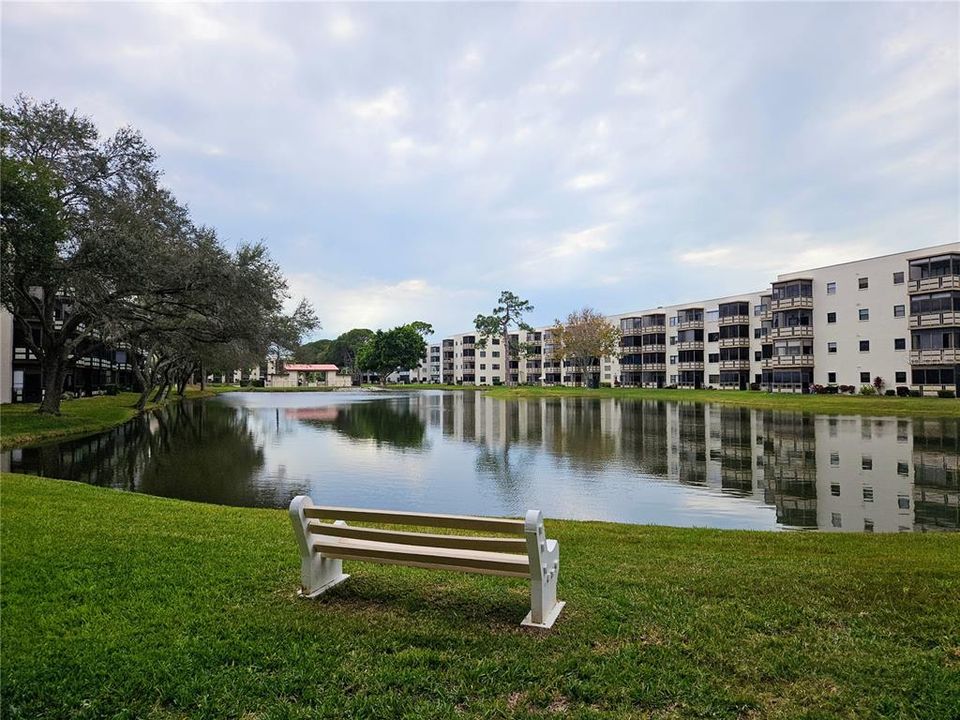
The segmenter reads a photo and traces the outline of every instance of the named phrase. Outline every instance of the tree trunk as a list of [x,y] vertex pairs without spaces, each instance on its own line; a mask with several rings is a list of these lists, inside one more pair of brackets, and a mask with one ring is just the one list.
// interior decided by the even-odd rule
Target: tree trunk
[[178,384],[177,393],[179,397],[184,397],[187,383],[188,379],[188,375],[183,375]]
[[41,364],[43,376],[44,390],[44,395],[37,412],[43,414],[60,415],[61,398],[67,369],[67,360],[65,351],[61,348],[52,351],[48,349],[44,356]]
[[206,377],[205,366],[201,361],[199,370],[200,372],[200,387],[201,391],[206,391]]

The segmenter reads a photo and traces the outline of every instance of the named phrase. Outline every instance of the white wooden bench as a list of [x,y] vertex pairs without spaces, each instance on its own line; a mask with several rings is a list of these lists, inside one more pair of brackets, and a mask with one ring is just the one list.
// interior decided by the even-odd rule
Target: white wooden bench
[[[559,547],[557,541],[546,539],[542,513],[538,510],[529,510],[525,520],[319,506],[315,505],[309,496],[294,497],[289,512],[301,554],[301,597],[314,598],[349,578],[342,570],[342,560],[349,560],[514,577],[529,578],[532,610],[520,624],[550,629],[565,604],[556,600],[557,577],[559,570]],[[470,536],[391,530],[347,525],[347,520],[392,525],[447,528],[517,536],[513,537]]]

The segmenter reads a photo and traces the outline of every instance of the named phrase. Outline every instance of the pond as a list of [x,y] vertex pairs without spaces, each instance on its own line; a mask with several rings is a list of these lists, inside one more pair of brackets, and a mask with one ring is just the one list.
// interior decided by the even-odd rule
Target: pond
[[208,400],[179,403],[99,435],[2,453],[1,468],[176,498],[239,506],[286,507],[292,497],[305,492],[322,504],[488,515],[520,515],[530,508],[541,508],[546,517],[725,528],[776,529],[800,528],[862,532],[957,530],[960,525],[958,471],[958,423],[957,419],[826,416],[699,403],[586,398],[546,398],[502,401],[474,392],[232,393]]

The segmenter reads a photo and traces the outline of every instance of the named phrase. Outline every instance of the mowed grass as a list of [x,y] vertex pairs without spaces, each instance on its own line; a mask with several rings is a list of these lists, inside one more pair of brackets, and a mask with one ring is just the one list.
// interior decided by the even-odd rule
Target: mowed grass
[[946,534],[888,536],[717,531],[548,520],[547,530],[561,545],[560,597],[569,603],[551,633],[518,626],[529,605],[524,581],[345,562],[350,580],[315,602],[295,597],[300,565],[285,511],[228,508],[162,499],[8,473],[2,477],[2,714],[4,718],[429,718],[433,717],[784,718],[957,718],[960,710],[960,539]]
[[[103,395],[89,398],[80,398],[62,402],[60,416],[42,415],[37,412],[38,404],[7,404],[0,406],[0,449],[19,447],[58,438],[104,431],[129,420],[137,415],[135,406],[139,397],[139,393],[120,393],[114,396]],[[208,397],[235,389],[228,386],[212,386],[203,391],[196,387],[187,388],[185,398]],[[174,391],[165,402],[175,402],[180,399]],[[146,411],[154,409],[160,405],[148,402]]]
[[755,391],[686,390],[676,389],[612,388],[587,389],[583,388],[523,386],[518,387],[498,386],[485,391],[488,396],[503,399],[570,397],[585,397],[697,402],[727,404],[763,409],[786,410],[827,414],[858,414],[876,416],[929,416],[960,417],[960,400],[934,397],[906,398],[882,396],[844,395],[806,395],[790,393],[771,393]]

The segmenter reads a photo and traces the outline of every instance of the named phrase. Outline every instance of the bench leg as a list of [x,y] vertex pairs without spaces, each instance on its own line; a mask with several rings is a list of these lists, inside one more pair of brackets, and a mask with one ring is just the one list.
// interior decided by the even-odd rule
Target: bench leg
[[[310,535],[307,529],[308,521],[304,513],[304,509],[314,504],[308,496],[298,496],[291,502],[289,513],[301,554],[301,584],[299,595],[305,598],[314,598],[346,580],[350,576],[342,572],[342,560],[326,557],[315,551],[310,545]],[[333,524],[345,525],[344,521],[337,521]]]
[[559,571],[559,546],[556,541],[546,539],[541,515],[539,511],[529,511],[526,520],[526,534],[528,546],[528,554],[531,560],[530,588],[531,592],[531,610],[520,624],[527,626],[548,629],[552,627],[565,604],[557,601],[557,582]]

